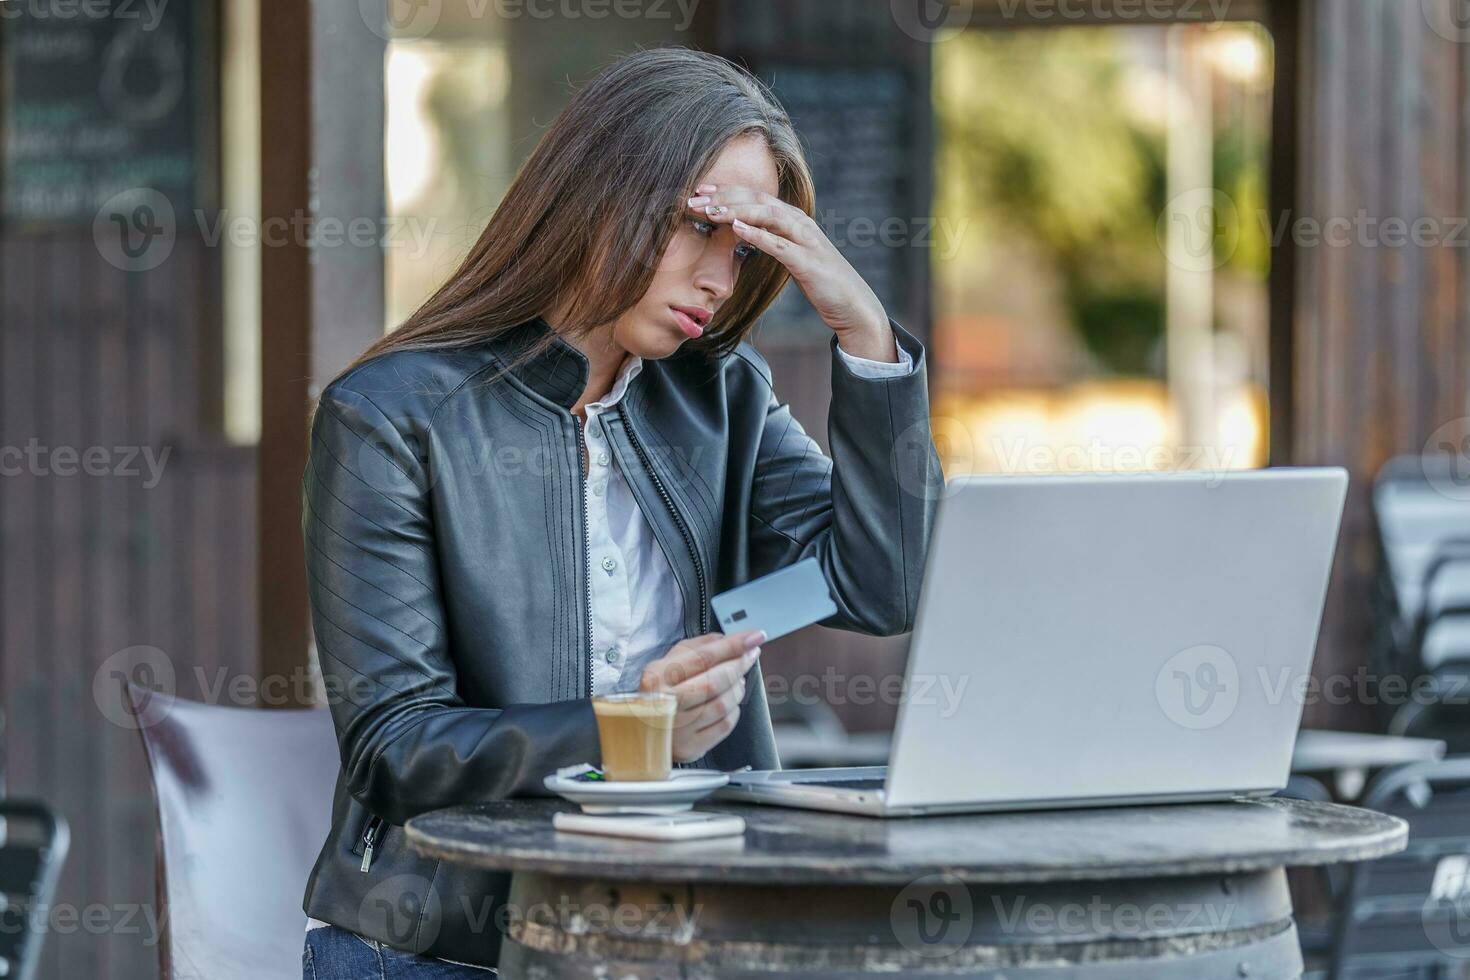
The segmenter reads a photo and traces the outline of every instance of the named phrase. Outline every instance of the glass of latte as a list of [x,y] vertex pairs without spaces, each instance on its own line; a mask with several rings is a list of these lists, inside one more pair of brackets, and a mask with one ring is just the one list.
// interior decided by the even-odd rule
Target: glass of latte
[[608,781],[655,781],[669,779],[672,768],[672,731],[677,708],[677,696],[671,692],[634,692],[596,696],[592,698],[601,746],[603,774]]

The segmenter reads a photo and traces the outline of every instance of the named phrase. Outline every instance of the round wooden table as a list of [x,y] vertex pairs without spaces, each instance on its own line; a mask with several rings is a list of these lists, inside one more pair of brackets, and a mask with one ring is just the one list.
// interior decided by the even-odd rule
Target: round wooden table
[[1407,829],[1402,820],[1358,808],[1273,798],[1220,803],[880,819],[778,808],[705,802],[698,809],[740,813],[748,823],[744,837],[681,843],[653,843],[557,832],[550,815],[572,805],[547,799],[502,802],[430,812],[406,824],[410,845],[425,854],[478,868],[513,871],[500,964],[502,978],[704,978],[910,976],[1021,978],[1095,977],[1134,980],[1298,977],[1303,969],[1284,867],[1369,860],[1404,848]]

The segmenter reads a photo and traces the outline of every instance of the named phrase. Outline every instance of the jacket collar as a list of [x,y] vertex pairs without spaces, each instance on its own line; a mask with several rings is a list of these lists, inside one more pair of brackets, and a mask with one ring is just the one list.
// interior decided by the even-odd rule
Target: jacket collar
[[584,354],[554,331],[544,318],[539,315],[499,335],[493,343],[497,351],[508,362],[512,362],[529,347],[549,334],[555,335],[552,345],[526,362],[514,366],[510,372],[535,392],[568,410],[574,406],[586,387],[590,371],[589,361]]

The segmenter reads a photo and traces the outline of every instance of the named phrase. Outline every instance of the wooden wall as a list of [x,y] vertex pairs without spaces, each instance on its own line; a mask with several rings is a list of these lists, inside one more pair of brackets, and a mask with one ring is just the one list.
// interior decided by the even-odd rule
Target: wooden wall
[[[1385,460],[1399,453],[1419,454],[1438,427],[1466,416],[1470,369],[1470,325],[1467,320],[1466,180],[1470,148],[1466,109],[1470,30],[1454,30],[1457,0],[1351,0],[1310,0],[1301,7],[1301,77],[1297,96],[1297,215],[1324,221],[1330,218],[1430,219],[1446,244],[1435,247],[1391,247],[1376,231],[1354,232],[1345,246],[1299,244],[1294,250],[1293,319],[1283,326],[1291,345],[1290,462],[1343,465],[1351,472],[1351,488],[1316,666],[1319,677],[1353,675],[1367,660],[1371,632],[1370,585],[1376,554],[1369,500],[1372,479]],[[1365,726],[1372,723],[1371,706],[1354,701],[1308,704],[1307,725]]]
[[[72,842],[40,976],[102,980],[157,976],[157,948],[150,944],[153,898],[154,820],[146,766],[137,733],[122,724],[114,668],[136,668],[137,658],[113,655],[138,645],[157,648],[172,667],[180,695],[201,699],[198,669],[206,680],[255,675],[254,449],[224,446],[201,425],[201,402],[218,396],[200,385],[207,332],[216,318],[215,257],[197,242],[179,241],[167,261],[150,272],[125,274],[102,259],[89,229],[33,235],[0,231],[0,451],[35,446],[37,464],[1,455],[0,496],[0,709],[4,714],[4,790],[11,796],[41,798],[71,823]],[[92,476],[51,455],[59,448],[92,453]],[[147,466],[128,453],[145,446],[164,464],[156,484]],[[101,929],[78,925],[83,912],[97,917]]]

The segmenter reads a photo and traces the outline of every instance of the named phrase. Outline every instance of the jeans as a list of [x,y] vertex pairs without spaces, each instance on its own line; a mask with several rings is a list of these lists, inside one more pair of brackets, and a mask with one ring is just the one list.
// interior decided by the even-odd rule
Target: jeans
[[411,954],[335,926],[327,926],[307,930],[302,959],[304,980],[486,980],[497,976],[497,971],[488,968],[454,964],[448,961]]

